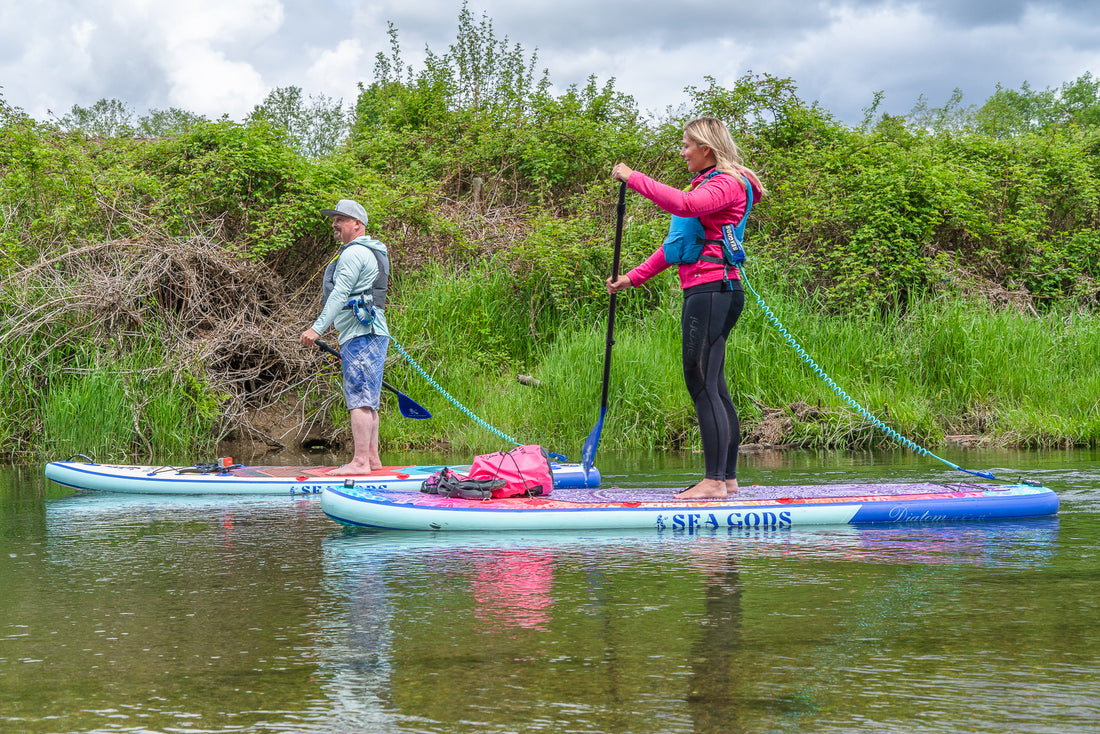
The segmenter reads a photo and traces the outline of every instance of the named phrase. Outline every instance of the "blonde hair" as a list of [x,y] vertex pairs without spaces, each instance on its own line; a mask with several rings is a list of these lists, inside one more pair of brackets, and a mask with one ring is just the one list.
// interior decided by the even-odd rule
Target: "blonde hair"
[[758,175],[744,164],[737,146],[723,121],[712,117],[701,117],[692,120],[685,125],[684,134],[698,145],[710,148],[715,157],[717,170],[725,173],[749,175],[759,186],[766,193]]

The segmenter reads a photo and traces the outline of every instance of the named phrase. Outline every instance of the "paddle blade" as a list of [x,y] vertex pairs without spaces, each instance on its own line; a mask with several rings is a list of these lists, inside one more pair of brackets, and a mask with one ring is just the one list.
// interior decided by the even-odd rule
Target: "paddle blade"
[[397,393],[399,410],[404,417],[415,419],[428,419],[432,416],[427,410],[407,396],[401,393]]
[[397,396],[399,409],[403,417],[417,419],[427,419],[431,417],[429,411],[404,394],[389,383],[383,380],[382,387]]
[[582,467],[586,476],[592,468],[600,437],[607,408],[605,404],[601,408],[599,417],[597,423],[584,442],[582,449]]

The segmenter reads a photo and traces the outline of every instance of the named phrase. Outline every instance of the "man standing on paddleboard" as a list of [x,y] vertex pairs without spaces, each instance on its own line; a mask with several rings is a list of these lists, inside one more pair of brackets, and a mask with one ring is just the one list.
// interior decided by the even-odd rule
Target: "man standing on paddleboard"
[[330,471],[329,476],[367,473],[382,468],[379,452],[379,407],[384,364],[389,344],[388,327],[383,313],[390,268],[386,245],[366,235],[367,213],[355,200],[343,199],[332,209],[322,210],[322,214],[331,218],[334,235],[341,243],[341,249],[327,266],[322,281],[322,311],[311,327],[300,336],[302,346],[312,347],[329,326],[335,326],[339,334],[339,349],[343,369],[344,391],[354,442],[354,454],[351,462]]

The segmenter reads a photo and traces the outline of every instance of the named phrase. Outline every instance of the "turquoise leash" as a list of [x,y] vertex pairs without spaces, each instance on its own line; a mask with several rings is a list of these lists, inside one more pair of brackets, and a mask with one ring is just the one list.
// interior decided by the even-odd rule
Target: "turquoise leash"
[[[519,441],[496,428],[478,416],[452,396],[429,375],[413,358],[397,340],[385,329],[379,328],[377,324],[373,325],[388,337],[408,363],[424,378],[427,383],[435,389],[464,414],[486,430],[516,446],[523,446]],[[547,451],[549,457],[558,461],[568,463],[568,458],[558,453]]]
[[[901,434],[865,408],[840,387],[808,353],[786,328],[748,280],[742,264],[738,263],[736,267],[746,288],[750,291],[764,314],[800,359],[839,397],[860,416],[895,442],[921,456],[926,456],[936,460],[952,469],[975,476],[1000,482],[992,473],[966,469],[937,455]],[[388,331],[379,329],[390,339],[407,362],[435,389],[464,414],[486,430],[516,446],[522,445],[514,438],[502,432],[478,416],[452,396],[429,375]],[[569,461],[564,455],[550,452],[550,457],[563,462]]]
[[803,348],[784,326],[764,300],[752,287],[741,264],[736,264],[744,284],[754,296],[758,305],[783,338],[791,347],[803,362],[810,367],[815,374],[819,376],[828,387],[863,418],[896,442],[922,456],[928,456],[955,470],[991,480],[999,481],[992,473],[968,470],[938,456],[904,436],[867,410],[850,396],[839,386],[832,379]]

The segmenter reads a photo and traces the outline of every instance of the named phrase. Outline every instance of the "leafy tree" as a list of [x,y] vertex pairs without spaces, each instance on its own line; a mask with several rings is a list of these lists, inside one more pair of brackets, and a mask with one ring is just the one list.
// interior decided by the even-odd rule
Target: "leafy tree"
[[1086,72],[1072,82],[1064,83],[1061,87],[1058,96],[1059,105],[1064,109],[1069,122],[1082,126],[1094,126],[1100,124],[1100,78],[1094,77],[1090,72]]
[[735,136],[753,134],[767,137],[772,145],[785,146],[802,141],[808,136],[815,137],[823,133],[829,138],[837,124],[832,116],[815,103],[808,104],[799,97],[796,83],[791,79],[749,72],[736,80],[731,88],[724,88],[710,75],[703,77],[707,84],[705,88],[690,86],[685,89],[692,101],[690,117],[706,115],[722,118]]
[[23,111],[7,102],[3,95],[3,86],[0,84],[0,122],[6,125],[19,118],[26,117]]
[[[518,43],[509,47],[507,38],[497,39],[490,19],[484,14],[476,25],[465,0],[459,14],[456,40],[441,59],[429,51],[425,66],[448,79],[448,98],[450,108],[489,112],[497,114],[522,111],[527,105],[534,90],[534,80],[537,52],[526,58],[526,53]],[[545,70],[539,87],[544,88],[549,81]]]
[[135,129],[133,109],[120,100],[102,98],[90,107],[73,106],[70,112],[61,118],[60,122],[63,129],[73,132],[80,132],[87,135],[105,138],[127,136],[132,135]]
[[963,91],[956,87],[943,107],[931,107],[923,94],[919,96],[918,100],[907,117],[910,124],[920,129],[946,133],[961,132],[970,127],[975,111],[974,106],[964,106],[962,102],[963,98]]
[[134,133],[142,137],[150,137],[157,138],[183,135],[200,123],[207,121],[203,116],[174,107],[166,110],[154,109],[147,115],[140,117]]
[[266,121],[287,133],[293,145],[301,154],[311,158],[317,158],[332,153],[348,136],[348,120],[342,106],[342,100],[330,98],[324,95],[310,95],[308,102],[304,99],[301,87],[289,86],[273,89],[261,104],[254,108],[248,119],[252,121]]
[[974,129],[980,133],[1003,139],[1021,135],[1048,127],[1057,121],[1059,114],[1056,108],[1054,91],[1048,90],[1036,93],[1025,80],[1019,90],[1005,90],[998,83],[995,93],[974,113]]
[[177,108],[170,108],[166,110],[155,109],[135,120],[135,114],[129,105],[119,100],[102,98],[90,107],[75,105],[60,121],[61,129],[94,137],[105,138],[139,137],[150,138],[166,137],[183,134],[205,118],[194,113]]
[[592,77],[584,87],[572,86],[559,98],[552,95],[547,71],[537,74],[537,54],[527,54],[521,46],[497,37],[490,20],[484,16],[477,22],[464,3],[459,15],[457,37],[444,54],[429,49],[423,67],[418,71],[403,62],[396,29],[390,24],[390,54],[376,56],[374,81],[360,90],[350,144],[363,164],[386,175],[399,176],[410,181],[441,181],[448,196],[456,197],[470,191],[475,178],[481,178],[490,201],[509,202],[534,201],[562,207],[609,165],[611,160],[636,147],[647,136],[632,99],[614,90],[614,79],[600,88]]
[[1059,89],[1049,88],[1042,91],[1034,91],[1026,81],[1019,90],[1007,90],[998,85],[995,92],[974,114],[974,128],[976,132],[1004,139],[1044,130],[1057,125],[1074,124],[1081,126],[1094,126],[1100,123],[1100,78],[1095,77],[1088,71],[1074,81],[1063,83]]

